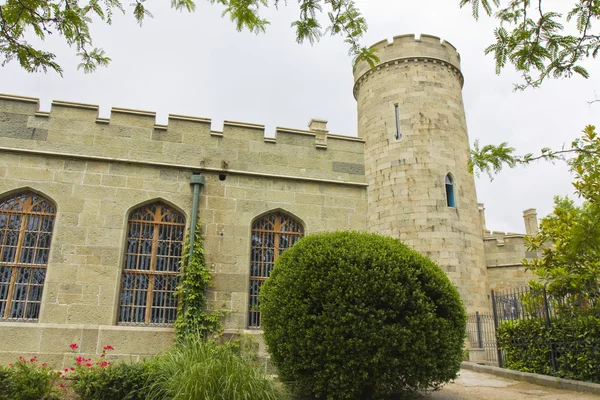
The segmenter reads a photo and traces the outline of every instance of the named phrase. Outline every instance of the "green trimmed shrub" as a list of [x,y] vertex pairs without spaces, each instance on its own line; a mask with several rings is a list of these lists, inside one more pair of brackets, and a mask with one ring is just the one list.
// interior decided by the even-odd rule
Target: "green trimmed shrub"
[[12,394],[14,390],[14,384],[12,374],[9,368],[4,366],[0,366],[0,400],[10,400]]
[[322,399],[360,399],[387,398],[393,395],[426,389],[436,389],[457,376],[463,356],[466,322],[466,315],[458,292],[441,269],[430,260],[393,238],[358,232],[336,232],[306,236],[279,257],[270,278],[263,284],[260,294],[261,324],[264,330],[264,337],[282,380],[290,384],[296,394]]
[[504,350],[504,367],[508,369],[549,375],[553,374],[551,359],[551,348],[548,344],[550,340],[550,335],[544,319],[535,318],[533,319],[508,321],[501,323],[497,330],[497,344],[500,349]]
[[[498,329],[498,346],[505,351],[505,367],[511,369],[527,372],[532,372],[572,379],[600,383],[600,317],[582,313],[580,316],[564,316],[552,320],[551,328],[548,328],[544,319],[519,320],[502,323]],[[553,343],[554,347],[557,369],[553,369],[551,354]]]
[[7,368],[3,367],[0,371],[0,399],[17,400],[57,400],[60,398],[56,390],[55,385],[59,378],[59,373],[54,371],[48,366],[44,364],[39,364],[36,356],[28,360],[19,356],[19,360],[12,364]]
[[72,376],[73,382],[71,386],[76,394],[77,394],[83,399],[106,400],[143,400],[147,399],[147,391],[146,387],[149,375],[149,364],[143,361],[141,362],[112,364],[102,368],[96,368],[82,369]]
[[258,400],[282,400],[288,398],[285,391],[266,375],[264,371],[253,358],[244,356],[243,346],[239,344],[218,344],[189,336],[187,340],[176,345],[173,349],[153,359],[149,393],[147,399],[158,400],[235,400],[239,399]]

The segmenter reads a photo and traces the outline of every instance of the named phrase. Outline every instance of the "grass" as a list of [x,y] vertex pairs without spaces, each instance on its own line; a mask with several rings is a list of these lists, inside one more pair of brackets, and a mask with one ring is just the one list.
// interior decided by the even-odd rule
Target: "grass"
[[239,351],[237,346],[230,343],[220,345],[210,341],[206,342],[199,339],[191,339],[184,344],[178,345],[171,350],[155,358],[152,362],[149,400],[209,400],[278,400],[289,399],[289,395],[283,387],[272,380],[258,364],[255,360]]

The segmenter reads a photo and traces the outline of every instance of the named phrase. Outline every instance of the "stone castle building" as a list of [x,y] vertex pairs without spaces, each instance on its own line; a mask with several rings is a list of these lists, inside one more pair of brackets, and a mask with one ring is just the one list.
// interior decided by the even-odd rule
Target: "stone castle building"
[[[483,206],[477,203],[474,180],[467,170],[469,144],[462,95],[463,78],[459,54],[451,44],[431,35],[405,35],[375,44],[381,62],[373,69],[361,63],[354,70],[354,93],[358,106],[358,138],[328,133],[326,121],[312,120],[307,130],[277,128],[275,138],[265,137],[265,126],[225,120],[223,131],[212,131],[210,119],[170,114],[167,126],[155,124],[155,113],[114,107],[108,119],[98,117],[98,106],[54,100],[49,112],[38,111],[38,99],[1,94],[0,100],[0,362],[10,362],[20,355],[35,354],[57,366],[72,362],[67,345],[77,342],[83,354],[98,354],[106,344],[114,346],[118,355],[135,357],[157,353],[172,344],[176,302],[175,291],[185,235],[194,229],[196,218],[201,225],[207,263],[215,277],[209,300],[212,308],[229,310],[224,322],[227,331],[261,332],[257,293],[279,254],[305,234],[336,230],[361,230],[394,236],[437,261],[457,287],[469,312],[488,310],[488,290],[521,285],[530,279],[521,264],[522,258],[536,256],[525,252],[524,235],[492,233],[485,228]],[[535,210],[525,211],[527,235],[538,229]]]

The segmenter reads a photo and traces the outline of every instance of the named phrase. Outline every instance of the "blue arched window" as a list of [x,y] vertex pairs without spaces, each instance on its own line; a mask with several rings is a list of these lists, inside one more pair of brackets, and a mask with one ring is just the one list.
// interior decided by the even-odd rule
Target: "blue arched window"
[[448,173],[445,178],[445,188],[446,192],[447,206],[450,207],[454,208],[456,207],[455,200],[454,181],[451,174],[449,173]]

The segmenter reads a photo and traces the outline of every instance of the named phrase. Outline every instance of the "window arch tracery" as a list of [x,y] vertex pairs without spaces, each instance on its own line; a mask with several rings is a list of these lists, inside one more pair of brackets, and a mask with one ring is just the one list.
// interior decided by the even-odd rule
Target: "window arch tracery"
[[177,299],[175,294],[178,283],[185,227],[185,217],[171,207],[162,202],[158,201],[134,209],[129,215],[127,229],[127,238],[121,282],[120,303],[118,322],[122,324],[157,325],[166,325],[174,323],[177,311]]
[[11,320],[38,320],[49,255],[51,242],[56,213],[55,205],[49,200],[38,194],[28,191],[23,192],[0,199],[0,319]]
[[298,241],[304,234],[304,230],[302,224],[293,218],[279,211],[277,211],[266,215],[258,219],[252,224],[251,241],[250,282],[249,293],[248,324],[250,328],[260,328],[260,318],[258,294],[263,282],[269,277],[275,262],[279,255]]

